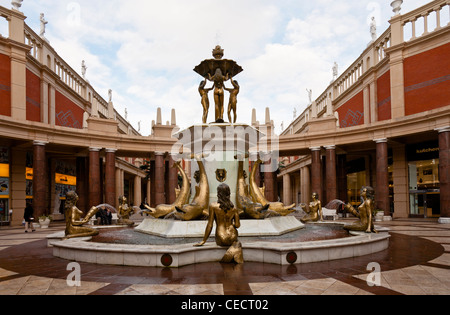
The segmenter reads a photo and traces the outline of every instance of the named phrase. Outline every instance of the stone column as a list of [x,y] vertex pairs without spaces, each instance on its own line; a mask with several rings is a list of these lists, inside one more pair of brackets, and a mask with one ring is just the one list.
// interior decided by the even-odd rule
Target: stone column
[[10,208],[14,211],[11,220],[11,226],[21,226],[26,205],[26,179],[24,175],[26,171],[26,157],[27,153],[25,150],[15,147],[11,148],[10,163],[11,167],[10,180]]
[[[275,163],[273,162],[271,157],[269,158],[268,159],[266,155],[266,162],[264,166],[263,165],[264,173],[265,195],[266,199],[270,202],[276,202],[278,199],[277,178],[276,171],[277,170],[273,171],[272,163]],[[270,156],[270,152],[268,155]]]
[[[17,45],[13,45],[11,56],[11,85],[10,89],[11,93],[11,117],[15,119],[25,121],[26,119],[26,75],[27,53],[26,47]],[[24,34],[24,22],[25,16],[17,11],[13,11],[14,12],[9,18],[9,39],[23,44],[25,43]]]
[[[320,152],[321,148],[319,147],[312,147],[311,149],[310,147],[311,153],[311,157],[312,161],[311,168],[311,193],[314,193],[321,194],[322,190],[321,163]],[[319,199],[323,197],[319,196]]]
[[337,199],[341,200],[342,201],[347,201],[348,197],[347,192],[347,186],[348,186],[347,182],[346,161],[346,155],[338,155],[337,160],[337,183],[338,181],[337,187],[338,195]]
[[150,163],[150,195],[149,204],[152,208],[156,208],[156,175],[155,177],[156,169],[156,164],[155,160],[151,160]]
[[165,168],[164,153],[160,152],[155,152],[155,202],[156,206],[161,204],[165,204]]
[[46,188],[47,168],[45,147],[47,143],[40,141],[34,141],[33,146],[33,201],[34,215],[36,219],[40,216],[47,214],[46,203]]
[[116,197],[113,204],[110,204],[116,207],[117,210],[119,206],[120,205],[118,199],[120,195],[121,197],[124,193],[123,174],[123,170],[119,168],[118,167],[115,171],[115,193]]
[[375,191],[376,199],[376,208],[384,211],[384,220],[388,220],[392,219],[390,212],[389,189],[388,159],[388,148],[387,139],[379,139],[375,140],[376,144],[376,185]]
[[403,33],[402,18],[400,14],[392,18],[390,22],[391,26],[391,47],[395,47],[395,50],[389,51],[390,59],[389,57],[391,84],[391,118],[393,119],[403,117],[405,116],[405,97],[404,74],[404,55],[403,50],[405,49],[403,44]]
[[116,160],[115,149],[106,149],[105,182],[105,203],[114,206],[117,198],[116,193],[116,171],[115,164]]
[[[336,146],[326,146],[326,181],[327,199],[327,203],[333,200],[337,199],[337,183],[336,160]],[[327,205],[325,203],[323,206]],[[325,202],[325,200],[322,201]]]
[[311,195],[310,174],[310,170],[308,166],[306,166],[301,168],[300,180],[301,184],[301,203],[309,204]]
[[135,175],[134,180],[134,196],[133,205],[138,207],[141,205],[142,201],[142,181],[140,176],[139,175]]
[[292,204],[292,197],[291,181],[290,174],[285,174],[283,177],[283,202],[285,205],[289,205]]
[[450,127],[447,127],[436,130],[439,132],[439,168],[440,190],[440,216],[439,223],[444,224],[450,224]]
[[151,203],[151,182],[150,178],[147,178],[146,193],[146,202],[149,206]]
[[89,175],[88,171],[89,167],[88,158],[86,157],[77,157],[76,162],[77,171],[76,175],[77,179],[77,184],[76,189],[79,199],[77,204],[79,209],[83,211],[89,208],[89,189],[88,191],[89,183]]
[[[90,148],[89,151],[89,208],[91,207],[100,205],[102,202],[101,190],[100,183],[101,183],[100,176],[100,148]],[[89,209],[80,209],[85,211],[89,211]]]

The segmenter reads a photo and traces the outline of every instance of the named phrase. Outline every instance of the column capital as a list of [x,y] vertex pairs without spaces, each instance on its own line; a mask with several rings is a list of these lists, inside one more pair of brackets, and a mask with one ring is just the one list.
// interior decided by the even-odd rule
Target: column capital
[[383,138],[379,139],[375,139],[374,142],[378,143],[376,144],[383,143],[387,143],[388,141],[388,139],[386,138]]
[[436,131],[439,133],[450,132],[450,126],[446,126],[448,127],[442,127],[434,129]]
[[89,150],[91,152],[98,152],[102,150],[102,148],[90,147]]
[[164,156],[165,154],[165,152],[154,152],[155,156]]
[[321,147],[310,147],[309,149],[312,151],[320,151],[321,149]]
[[105,150],[106,153],[116,153],[117,151],[117,149],[113,149],[107,148]]
[[33,141],[33,145],[36,146],[46,146],[49,142],[44,141],[40,141],[36,140],[37,141]]
[[330,146],[325,146],[323,147],[327,150],[335,150],[336,148],[336,146],[334,145],[328,145]]

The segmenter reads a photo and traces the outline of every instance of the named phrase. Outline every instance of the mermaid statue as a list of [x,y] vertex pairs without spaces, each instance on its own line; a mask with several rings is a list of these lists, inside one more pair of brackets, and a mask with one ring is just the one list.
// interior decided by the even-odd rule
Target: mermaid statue
[[295,204],[289,206],[285,206],[282,202],[269,202],[262,193],[260,189],[255,180],[256,169],[257,170],[262,162],[259,158],[254,164],[250,178],[250,194],[254,202],[260,204],[264,207],[269,204],[269,209],[277,213],[282,216],[287,216],[287,215],[296,211],[294,208]]
[[146,205],[145,206],[147,210],[144,210],[143,212],[157,219],[164,217],[175,211],[177,207],[182,207],[189,202],[190,192],[190,182],[184,170],[181,165],[181,161],[179,161],[174,163],[173,168],[177,168],[182,177],[183,183],[180,191],[174,203],[170,205],[165,204],[159,205],[155,208],[152,208]]
[[65,235],[65,239],[69,239],[73,238],[95,236],[99,234],[98,230],[92,228],[82,227],[89,222],[92,217],[94,217],[99,210],[100,209],[96,207],[92,207],[88,213],[83,219],[82,217],[84,213],[76,207],[79,198],[75,191],[70,191],[66,193],[65,214],[65,220],[66,224]]
[[217,246],[226,247],[230,247],[221,261],[227,263],[234,262],[241,264],[244,262],[242,249],[242,245],[238,240],[238,229],[240,226],[240,220],[238,211],[230,199],[231,192],[229,186],[225,184],[221,184],[217,189],[218,202],[210,205],[210,214],[203,241],[195,246],[203,246],[209,238],[213,228],[214,222],[216,222],[216,231],[215,238]]
[[351,224],[345,225],[344,228],[349,231],[362,231],[368,233],[378,233],[374,227],[374,212],[375,208],[374,195],[374,188],[366,186],[361,188],[361,196],[362,202],[357,211],[351,204],[347,204],[344,209],[350,212],[360,220],[358,220]]

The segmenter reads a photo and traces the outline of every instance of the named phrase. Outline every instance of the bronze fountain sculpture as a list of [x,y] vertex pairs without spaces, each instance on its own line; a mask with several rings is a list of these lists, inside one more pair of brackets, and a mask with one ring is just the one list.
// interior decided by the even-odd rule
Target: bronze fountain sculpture
[[222,260],[222,262],[228,263],[234,261],[239,264],[243,263],[242,245],[238,240],[238,229],[241,225],[238,211],[234,206],[230,199],[230,188],[227,184],[222,184],[217,188],[218,202],[210,205],[210,214],[203,241],[195,246],[199,247],[204,245],[207,241],[213,229],[214,222],[216,222],[216,231],[215,238],[217,246],[230,247]]
[[178,206],[180,208],[189,202],[190,192],[190,182],[184,170],[181,165],[181,161],[179,161],[174,163],[173,168],[177,168],[182,177],[182,181],[183,181],[181,189],[174,203],[170,205],[159,205],[155,208],[152,208],[146,205],[147,210],[144,210],[143,213],[150,215],[156,219],[164,217],[174,212]]
[[65,238],[67,239],[81,237],[95,236],[99,234],[98,230],[92,228],[84,227],[83,225],[87,224],[90,220],[100,210],[96,207],[92,207],[88,213],[83,219],[82,217],[84,213],[76,207],[79,198],[75,191],[71,191],[66,194],[65,215],[66,228],[65,231]]
[[303,223],[310,222],[314,222],[323,221],[323,215],[321,201],[320,202],[319,197],[318,193],[314,192],[312,195],[312,200],[308,207],[306,204],[302,204],[301,206],[303,210],[308,214],[300,220]]
[[[224,87],[224,82],[225,82],[242,72],[244,70],[235,61],[231,60],[223,59],[224,51],[219,45],[213,51],[213,59],[209,59],[204,61],[193,70],[201,75],[205,80],[201,84],[199,90],[202,97],[202,105],[204,109],[203,123],[206,123],[209,106],[208,92],[214,89],[215,115],[215,123],[223,123],[224,109],[224,89],[231,93],[229,113],[232,111],[235,113],[234,122],[236,122],[236,111],[237,95],[239,92],[239,84],[231,79],[234,89],[228,89]],[[209,89],[204,88],[207,80],[214,82],[213,88]],[[232,123],[230,114],[228,120]]]
[[274,211],[283,216],[285,216],[296,211],[294,208],[295,204],[289,206],[285,206],[282,202],[269,202],[262,193],[260,189],[255,180],[256,171],[260,166],[262,162],[259,158],[254,164],[250,178],[250,193],[252,197],[254,202],[259,203],[264,206],[269,205],[269,210]]
[[209,189],[208,178],[201,155],[197,155],[199,156],[195,156],[200,170],[199,184],[196,187],[196,194],[193,200],[190,204],[185,204],[181,206],[175,206],[176,210],[167,216],[165,218],[172,218],[179,220],[188,221],[198,219],[204,215],[209,216]]

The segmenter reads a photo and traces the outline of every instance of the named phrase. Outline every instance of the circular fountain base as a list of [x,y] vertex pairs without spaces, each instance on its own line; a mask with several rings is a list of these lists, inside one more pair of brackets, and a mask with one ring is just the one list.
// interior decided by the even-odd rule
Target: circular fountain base
[[[73,261],[110,265],[161,267],[180,267],[193,264],[208,262],[219,262],[228,249],[217,246],[212,238],[204,247],[194,247],[198,240],[194,239],[185,239],[185,243],[174,243],[174,239],[167,239],[167,243],[155,245],[139,245],[126,243],[118,244],[92,242],[88,239],[73,239],[62,241],[52,241],[53,255],[57,257]],[[243,246],[244,261],[270,263],[282,265],[318,262],[363,256],[379,252],[388,248],[390,235],[384,232],[376,234],[353,232],[348,237],[311,241],[299,241],[295,237],[291,240],[289,233],[281,237],[242,237],[241,241]],[[327,226],[327,223],[317,223],[311,225]],[[338,223],[333,223],[334,227]]]
[[[191,221],[159,220],[149,218],[151,219],[145,219],[135,230],[142,233],[159,236],[166,238],[203,238],[208,221]],[[278,236],[297,230],[304,228],[304,225],[293,216],[286,216],[284,217],[275,217],[262,220],[241,220],[241,225],[238,231],[240,237],[253,236]],[[215,235],[215,226],[211,234],[211,235]]]

